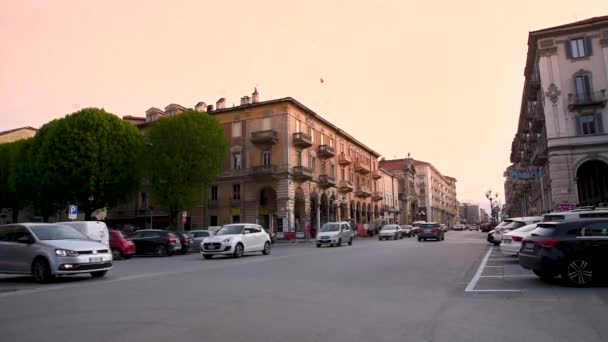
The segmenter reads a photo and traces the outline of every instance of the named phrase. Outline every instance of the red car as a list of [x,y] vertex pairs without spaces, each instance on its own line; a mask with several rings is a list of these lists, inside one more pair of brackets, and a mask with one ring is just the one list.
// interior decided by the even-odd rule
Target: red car
[[129,259],[135,254],[136,250],[136,246],[132,241],[128,239],[123,236],[122,232],[115,230],[109,230],[109,239],[110,247],[112,251],[113,259],[115,260],[123,258],[124,259]]

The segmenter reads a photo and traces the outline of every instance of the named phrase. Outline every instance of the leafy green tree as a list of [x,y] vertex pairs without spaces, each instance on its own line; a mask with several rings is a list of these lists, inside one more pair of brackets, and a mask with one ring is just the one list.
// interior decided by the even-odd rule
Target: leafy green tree
[[148,137],[148,157],[147,169],[152,185],[152,197],[154,202],[168,209],[172,222],[177,225],[178,230],[182,230],[183,226],[177,215],[183,210],[189,211],[196,205],[200,203],[207,188],[218,176],[222,170],[223,162],[227,152],[227,143],[222,126],[216,119],[203,112],[189,110],[179,115],[159,120],[152,125]]
[[32,203],[33,197],[31,192],[31,188],[26,177],[29,173],[29,149],[34,139],[30,138],[8,143],[0,144],[0,208],[12,208],[13,222],[17,222],[19,211],[27,205]]
[[141,180],[141,158],[144,147],[144,139],[135,127],[102,109],[87,108],[44,125],[35,137],[32,152],[33,165],[36,169],[34,175],[34,183],[38,188],[38,206],[46,198],[50,199],[49,206],[55,207],[61,203],[60,208],[70,203],[76,203],[85,214],[86,219],[90,219],[93,212],[97,209],[115,205],[128,198],[139,189]]

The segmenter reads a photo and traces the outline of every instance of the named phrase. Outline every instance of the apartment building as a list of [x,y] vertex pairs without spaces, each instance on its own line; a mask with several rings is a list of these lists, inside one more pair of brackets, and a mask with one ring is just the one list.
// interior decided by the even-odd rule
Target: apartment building
[[505,191],[509,215],[527,215],[533,210],[541,213],[579,205],[596,205],[602,202],[608,202],[608,143],[606,105],[608,101],[608,15],[535,31],[529,33],[527,61],[524,71],[525,79],[517,130],[512,143],[510,160],[513,164],[506,169]]
[[457,180],[455,178],[442,175],[431,163],[414,160],[414,164],[416,175],[415,185],[418,196],[418,208],[417,219],[426,221],[443,223],[452,226],[456,223],[456,218],[458,215],[458,203],[456,193],[456,184]]
[[474,204],[470,203],[461,203],[459,207],[459,216],[461,220],[466,220],[466,224],[477,224],[481,222],[480,215],[480,210],[479,205]]
[[379,164],[381,168],[388,171],[397,177],[399,185],[398,198],[401,207],[400,210],[399,221],[403,224],[410,224],[416,220],[416,216],[418,205],[418,196],[416,192],[415,181],[416,171],[414,165],[414,160],[408,154],[408,158],[388,160],[382,158]]
[[[372,198],[374,182],[380,178],[377,161],[379,154],[364,144],[291,97],[259,102],[259,94],[256,89],[251,96],[242,97],[239,105],[228,107],[225,98],[218,100],[215,106],[200,102],[195,106],[195,110],[204,111],[217,118],[223,127],[229,146],[229,152],[225,159],[223,172],[209,190],[209,198],[203,200],[188,216],[187,228],[197,228],[239,222],[256,222],[274,231],[290,234],[314,232],[326,221],[348,220],[361,228],[380,215],[381,209]],[[137,200],[113,211],[113,218],[126,219],[126,212],[133,213],[134,206],[138,223],[144,220],[149,227],[151,218],[159,224],[165,220],[162,211],[149,203],[147,191],[142,191]],[[187,108],[172,103],[163,110],[154,107],[146,111],[145,122],[139,123],[143,118],[124,117],[144,131],[152,122],[166,116],[178,115]]]

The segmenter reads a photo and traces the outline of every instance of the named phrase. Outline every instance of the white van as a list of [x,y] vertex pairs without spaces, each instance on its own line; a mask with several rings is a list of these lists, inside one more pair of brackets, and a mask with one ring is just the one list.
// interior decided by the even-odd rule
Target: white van
[[68,222],[58,222],[58,224],[69,226],[77,230],[92,240],[98,241],[104,244],[109,247],[109,232],[107,227],[105,223],[100,221],[70,221]]

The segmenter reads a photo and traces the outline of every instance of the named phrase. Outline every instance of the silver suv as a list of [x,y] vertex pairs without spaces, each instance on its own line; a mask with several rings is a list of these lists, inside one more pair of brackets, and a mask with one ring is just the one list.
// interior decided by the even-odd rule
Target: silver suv
[[348,243],[348,245],[352,245],[353,241],[353,236],[354,234],[350,227],[349,223],[345,222],[328,222],[323,225],[319,233],[317,233],[316,240],[316,246],[320,247],[323,245],[340,246],[344,243]]
[[94,278],[103,277],[112,266],[112,254],[108,247],[101,243],[91,240],[73,228],[58,224],[30,223],[21,223],[0,226],[0,273],[17,274],[31,274],[37,282],[43,283],[48,282],[56,276],[90,273]]

